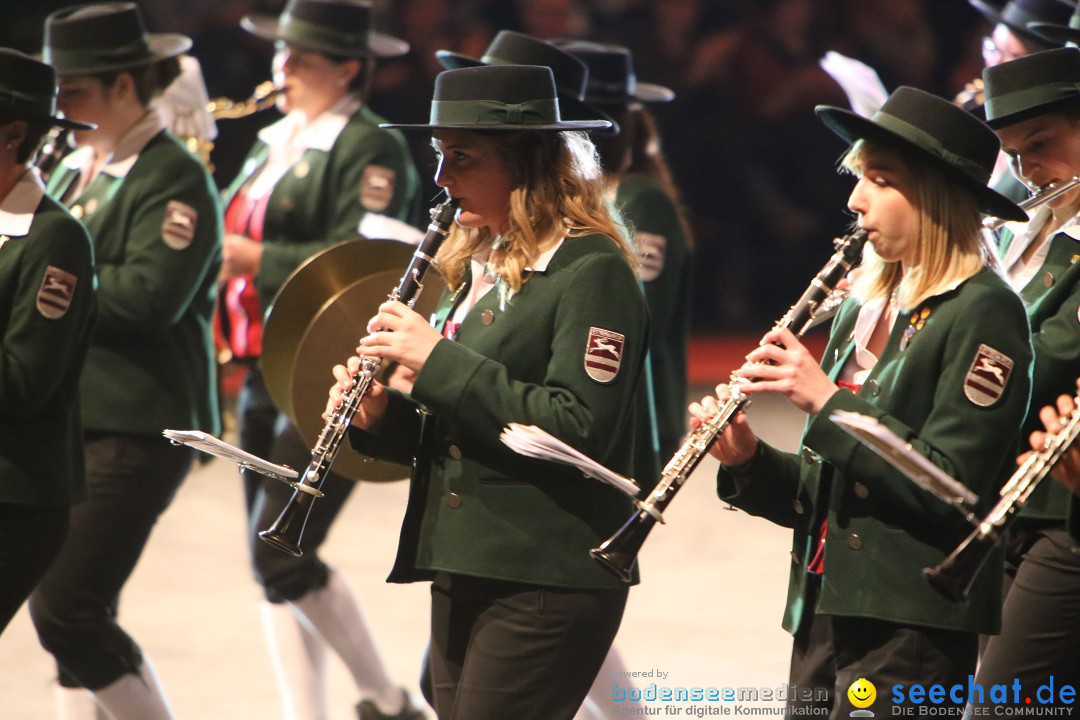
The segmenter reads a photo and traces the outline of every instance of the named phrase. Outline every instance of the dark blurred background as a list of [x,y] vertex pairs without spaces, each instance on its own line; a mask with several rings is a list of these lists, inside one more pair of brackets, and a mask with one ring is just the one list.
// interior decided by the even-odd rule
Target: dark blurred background
[[[435,74],[441,71],[433,52],[444,48],[479,57],[498,29],[515,29],[544,39],[573,37],[620,43],[632,48],[638,80],[666,84],[678,93],[674,103],[652,106],[695,233],[695,300],[693,324],[696,335],[764,332],[793,302],[832,251],[831,239],[844,233],[851,218],[844,205],[852,182],[834,170],[844,144],[817,121],[812,108],[819,103],[847,105],[842,89],[817,63],[826,50],[834,50],[873,66],[889,91],[904,83],[951,98],[981,72],[980,38],[992,29],[964,0],[379,0],[380,29],[411,42],[410,54],[381,64],[371,105],[389,120],[410,121],[426,117]],[[272,45],[242,31],[239,20],[247,12],[279,13],[285,0],[139,0],[151,31],[179,32],[191,36],[211,97],[246,98],[269,74]],[[55,0],[0,0],[0,44],[38,54],[44,17],[55,9],[80,3]],[[234,176],[258,129],[273,120],[274,109],[244,119],[221,120],[212,158],[217,182],[223,186]],[[415,159],[425,177],[432,176],[432,154],[425,138],[416,139]]]

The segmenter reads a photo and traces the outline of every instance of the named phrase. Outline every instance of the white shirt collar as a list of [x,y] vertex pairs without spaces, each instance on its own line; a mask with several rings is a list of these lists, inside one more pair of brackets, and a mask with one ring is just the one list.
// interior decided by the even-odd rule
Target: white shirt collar
[[351,116],[359,110],[361,104],[356,94],[348,94],[332,107],[322,113],[309,123],[301,111],[293,111],[275,123],[259,131],[258,138],[271,148],[289,145],[297,148],[330,151]]
[[[854,331],[855,351],[848,365],[843,368],[840,378],[858,384],[862,383],[876,364],[878,359],[868,348],[869,342],[883,312],[892,312],[892,308],[887,308],[889,298],[877,298],[863,304],[860,308],[856,320]],[[894,315],[891,322],[895,322]],[[849,365],[853,361],[855,366]]]
[[550,262],[565,240],[565,236],[550,248],[537,257],[537,259],[526,268],[526,271],[533,272],[546,272]]
[[[1009,222],[1004,226],[1012,233],[1013,237],[1002,260],[1004,267],[1009,268],[1017,261],[1046,223],[1051,220],[1051,208],[1045,205],[1035,209],[1028,222]],[[1075,240],[1080,241],[1080,214],[1068,220],[1057,232],[1066,234]]]
[[[471,281],[468,294],[461,301],[452,313],[451,322],[461,322],[470,309],[495,287],[497,278],[486,273],[486,255],[483,256],[474,256],[471,260]],[[526,268],[526,272],[534,272],[541,273],[546,272],[552,258],[564,242],[564,237],[537,258],[535,262]],[[500,298],[500,307],[504,299]]]
[[45,189],[36,168],[30,168],[19,180],[7,195],[0,202],[0,235],[19,237],[28,235],[34,214],[44,194]]
[[[146,114],[126,133],[100,171],[116,178],[124,178],[128,173],[149,141],[166,128],[163,121],[156,108],[150,108]],[[70,169],[82,171],[85,178],[92,168],[94,157],[93,147],[81,146],[61,160],[63,165]]]

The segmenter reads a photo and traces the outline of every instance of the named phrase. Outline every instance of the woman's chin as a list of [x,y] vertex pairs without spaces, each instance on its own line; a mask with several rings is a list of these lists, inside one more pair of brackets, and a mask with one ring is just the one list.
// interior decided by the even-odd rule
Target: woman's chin
[[470,212],[465,210],[460,210],[455,218],[458,225],[466,228],[475,229],[485,227],[487,223],[485,222],[483,218]]

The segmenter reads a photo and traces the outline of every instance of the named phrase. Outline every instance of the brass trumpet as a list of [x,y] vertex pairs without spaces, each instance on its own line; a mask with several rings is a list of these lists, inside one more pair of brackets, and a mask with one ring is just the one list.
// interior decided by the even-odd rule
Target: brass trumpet
[[[234,101],[225,97],[216,98],[207,102],[205,110],[213,119],[232,119],[244,117],[268,108],[273,104],[276,97],[284,89],[275,86],[271,80],[258,85],[248,99],[241,101]],[[180,133],[188,150],[201,159],[208,170],[214,171],[210,159],[214,144],[212,140],[184,133]]]
[[206,108],[207,112],[216,119],[230,119],[244,117],[268,108],[274,103],[276,96],[283,92],[284,88],[278,87],[270,80],[257,85],[250,98],[242,101],[236,101],[223,97],[214,99],[208,102]]
[[923,573],[932,586],[947,597],[958,602],[966,601],[973,581],[1007,528],[1015,519],[1030,496],[1072,443],[1080,434],[1080,394],[1074,399],[1075,409],[1065,418],[1059,431],[1048,437],[1042,449],[1033,452],[1009,479],[1000,491],[1001,498],[969,535],[948,557],[935,567],[924,569]]

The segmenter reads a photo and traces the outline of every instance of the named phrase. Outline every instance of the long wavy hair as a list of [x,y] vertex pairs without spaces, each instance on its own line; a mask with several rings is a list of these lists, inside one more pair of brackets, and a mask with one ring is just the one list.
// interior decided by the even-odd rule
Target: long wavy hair
[[437,254],[438,266],[449,287],[457,287],[464,277],[471,258],[477,253],[492,248],[488,263],[512,294],[519,291],[528,278],[526,270],[542,253],[561,239],[596,234],[606,236],[621,250],[631,268],[636,272],[637,260],[626,237],[610,213],[603,196],[602,176],[594,145],[582,132],[479,131],[492,144],[516,184],[509,196],[509,226],[497,241],[487,228],[465,228],[455,224]]
[[868,244],[864,251],[862,267],[857,273],[852,288],[853,294],[864,302],[894,295],[901,309],[912,309],[925,300],[974,275],[987,264],[987,256],[980,239],[981,217],[976,197],[931,164],[913,159],[911,153],[884,142],[860,140],[853,144],[840,163],[843,169],[860,176],[871,159],[885,155],[900,162],[906,170],[911,186],[904,192],[918,214],[915,260],[905,268],[898,262],[885,262]]

